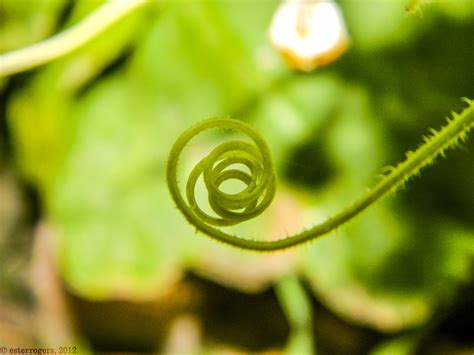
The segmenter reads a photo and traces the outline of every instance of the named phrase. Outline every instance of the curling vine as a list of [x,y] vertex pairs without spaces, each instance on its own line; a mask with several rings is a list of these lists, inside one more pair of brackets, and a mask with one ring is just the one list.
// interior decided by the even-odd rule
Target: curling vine
[[[260,215],[271,202],[275,193],[275,174],[269,149],[263,137],[251,126],[241,121],[228,118],[210,119],[203,121],[183,132],[174,144],[169,155],[167,167],[167,184],[172,197],[177,207],[188,221],[199,231],[218,241],[243,249],[258,251],[274,251],[299,245],[313,240],[330,232],[351,220],[379,200],[400,188],[411,178],[417,175],[423,167],[432,164],[437,157],[444,154],[445,150],[454,146],[467,137],[467,133],[474,127],[474,100],[464,99],[468,106],[459,114],[453,113],[447,124],[438,131],[431,129],[431,136],[425,136],[423,144],[417,150],[408,152],[404,161],[391,168],[376,185],[347,208],[329,218],[324,222],[292,236],[272,241],[265,241],[243,238],[229,234],[218,228],[237,224]],[[177,182],[177,169],[180,156],[187,144],[197,135],[207,129],[226,128],[241,132],[252,140],[253,144],[240,140],[233,140],[222,144],[215,148],[192,169],[186,185],[186,200],[182,195]],[[201,174],[208,191],[209,205],[217,216],[209,215],[200,208],[194,195],[195,185]],[[224,182],[231,179],[239,180],[246,185],[245,189],[235,194],[228,194],[219,189]],[[248,167],[248,172],[232,168],[236,164],[242,164]]]

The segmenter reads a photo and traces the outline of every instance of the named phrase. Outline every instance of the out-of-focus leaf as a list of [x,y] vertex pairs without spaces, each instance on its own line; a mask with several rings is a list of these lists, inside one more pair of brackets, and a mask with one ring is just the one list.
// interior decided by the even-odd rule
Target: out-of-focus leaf
[[[432,310],[432,305],[429,290],[421,288],[400,285],[394,289],[384,290],[385,281],[389,285],[391,281],[376,279],[378,271],[383,268],[391,268],[395,266],[386,264],[387,258],[405,242],[403,233],[407,233],[408,229],[399,226],[384,206],[379,206],[345,228],[315,244],[306,254],[305,272],[313,288],[318,296],[337,313],[344,317],[376,328],[383,331],[395,331],[418,324],[426,320]],[[391,270],[395,273],[417,272],[413,264],[411,269]]]
[[406,16],[405,11],[406,0],[401,0],[385,1],[381,0],[373,1],[361,1],[341,0],[342,7],[345,12],[349,32],[352,38],[354,48],[357,50],[370,51],[375,49],[386,48],[398,43],[412,40],[416,29],[420,25],[418,20],[414,18]]
[[20,48],[34,43],[50,35],[55,28],[60,12],[66,6],[66,1],[61,1],[39,0],[35,1],[25,0],[2,0],[0,4],[0,53]]
[[[142,102],[140,96],[135,94],[132,86],[122,85],[122,81],[112,77],[94,90],[76,109],[76,120],[81,123],[77,130],[76,141],[67,155],[71,158],[66,161],[51,196],[52,215],[61,228],[62,240],[61,264],[66,278],[79,292],[97,297],[126,294],[130,297],[146,297],[167,280],[176,278],[175,260],[180,254],[174,239],[182,233],[184,222],[178,216],[172,205],[163,202],[169,200],[166,186],[159,181],[163,178],[163,162],[155,158],[163,147],[156,140],[156,132],[160,132],[155,120],[146,120],[147,116],[140,116]],[[175,219],[177,223],[166,223]]]
[[433,7],[434,11],[439,11],[459,21],[469,21],[474,15],[474,3],[469,0],[461,0],[457,1],[452,1],[448,2],[442,1],[437,1],[433,2]]
[[[13,98],[7,110],[7,117],[15,138],[18,163],[24,174],[44,192],[51,186],[70,142],[73,138],[76,122],[70,119],[73,114],[76,97],[83,88],[120,54],[130,45],[136,35],[143,13],[138,12],[128,17],[85,46],[47,66],[36,74],[28,85]],[[92,10],[99,4],[88,3]]]

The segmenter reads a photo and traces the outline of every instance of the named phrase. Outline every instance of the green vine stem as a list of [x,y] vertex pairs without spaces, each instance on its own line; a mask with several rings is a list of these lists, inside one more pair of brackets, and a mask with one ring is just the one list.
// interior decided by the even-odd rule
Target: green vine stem
[[[167,169],[167,182],[170,193],[177,207],[188,221],[198,230],[218,241],[243,249],[258,251],[274,251],[299,245],[311,241],[332,231],[346,223],[382,198],[402,187],[412,177],[417,175],[422,168],[430,164],[440,155],[444,155],[445,150],[454,146],[467,137],[467,133],[474,127],[474,100],[464,99],[468,106],[459,114],[453,113],[453,118],[443,127],[439,131],[431,130],[431,136],[424,137],[424,142],[417,150],[406,153],[406,160],[391,168],[387,174],[370,190],[359,198],[349,207],[329,218],[324,222],[300,233],[279,240],[265,241],[242,238],[229,234],[213,226],[222,227],[239,223],[260,214],[270,204],[275,192],[275,180],[271,157],[267,145],[262,136],[246,123],[235,119],[225,118],[209,119],[201,122],[182,133],[173,146],[169,155]],[[190,174],[186,187],[187,203],[181,194],[177,180],[177,170],[179,158],[184,148],[193,137],[206,130],[220,128],[236,130],[248,136],[254,144],[236,140],[220,145],[198,163]],[[194,196],[194,188],[199,175],[202,175],[209,195],[209,204],[218,217],[210,216],[199,208]],[[227,194],[218,189],[225,180],[238,179],[248,187],[236,194]],[[226,169],[235,164],[243,164],[248,167],[249,173],[235,169]]]
[[85,44],[116,22],[146,2],[142,0],[115,0],[107,2],[87,17],[74,26],[54,36],[36,44],[0,55],[0,77],[14,74],[23,71],[28,70],[56,59],[69,53]]

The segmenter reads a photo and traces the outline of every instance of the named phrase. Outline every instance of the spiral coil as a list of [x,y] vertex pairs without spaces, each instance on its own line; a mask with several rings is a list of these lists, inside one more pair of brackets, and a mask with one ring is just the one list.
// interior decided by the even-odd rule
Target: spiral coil
[[[252,142],[241,140],[234,140],[222,143],[216,147],[196,164],[189,175],[186,185],[186,204],[176,184],[176,160],[168,163],[168,182],[172,182],[175,188],[170,189],[178,207],[191,223],[197,219],[208,225],[222,227],[235,225],[253,218],[261,214],[273,200],[276,190],[275,175],[268,146],[262,137],[253,128],[241,121],[233,119],[209,119],[201,122],[182,133],[173,147],[170,156],[179,157],[187,143],[198,134],[205,130],[216,128],[227,128],[241,133],[248,137]],[[208,195],[209,206],[215,214],[214,216],[206,212],[199,206],[195,196],[195,190],[198,179],[202,176]],[[236,180],[241,182],[246,186],[241,192],[231,194],[221,190],[222,184],[229,180]],[[238,164],[246,166],[248,171],[237,169]]]

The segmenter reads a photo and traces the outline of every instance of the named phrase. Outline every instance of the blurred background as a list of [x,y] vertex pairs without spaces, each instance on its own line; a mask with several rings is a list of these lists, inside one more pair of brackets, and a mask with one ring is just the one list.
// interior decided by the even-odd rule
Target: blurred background
[[[421,14],[407,15],[407,0],[338,0],[350,44],[323,64],[302,72],[273,46],[267,33],[280,1],[194,0],[186,1],[151,1],[65,57],[33,70],[0,79],[0,345],[30,347],[76,346],[81,353],[118,352],[151,352],[175,354],[223,353],[376,354],[473,354],[474,277],[474,139],[470,139],[429,168],[394,197],[385,200],[334,233],[307,245],[277,253],[257,254],[231,248],[195,233],[175,208],[165,185],[165,168],[169,150],[180,133],[194,123],[209,117],[235,117],[253,124],[267,140],[277,169],[278,191],[271,208],[256,220],[236,229],[240,236],[256,236],[262,239],[280,238],[314,225],[343,208],[379,179],[383,168],[402,160],[406,151],[416,148],[430,128],[440,128],[452,110],[459,112],[464,106],[460,97],[474,98],[474,2],[467,0],[432,2]],[[0,4],[0,53],[31,45],[75,24],[99,7],[102,1],[2,0]],[[200,155],[223,138],[220,131],[190,143],[188,156]]]

